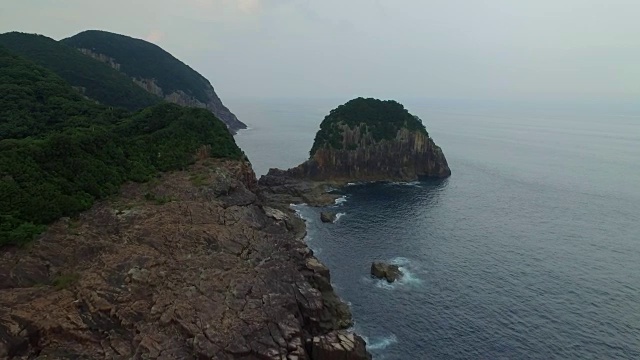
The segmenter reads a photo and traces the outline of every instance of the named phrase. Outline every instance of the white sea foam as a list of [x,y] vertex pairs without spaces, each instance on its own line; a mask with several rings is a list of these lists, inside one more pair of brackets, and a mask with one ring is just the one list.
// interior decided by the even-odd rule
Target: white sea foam
[[403,275],[398,281],[399,284],[408,285],[414,284],[418,284],[422,283],[422,280],[416,276],[414,272],[415,268],[409,259],[404,257],[396,257],[391,260],[390,263],[398,266]]
[[367,184],[367,182],[350,182],[345,185],[347,186],[356,186],[363,185]]
[[347,197],[348,196],[344,195],[340,197],[335,200],[335,205],[340,205],[347,201]]
[[390,262],[391,264],[399,266],[406,266],[410,264],[410,260],[408,258],[404,257],[396,257],[390,260]]
[[419,181],[414,181],[412,182],[392,182],[388,183],[388,185],[393,186],[407,186],[418,187],[422,187]]
[[363,336],[363,338],[367,344],[367,350],[380,350],[385,349],[391,345],[397,342],[397,337],[393,334],[384,337],[380,337],[370,338]]
[[340,212],[342,213],[337,213],[336,216],[336,218],[334,222],[336,222],[342,217],[347,214],[344,212]]

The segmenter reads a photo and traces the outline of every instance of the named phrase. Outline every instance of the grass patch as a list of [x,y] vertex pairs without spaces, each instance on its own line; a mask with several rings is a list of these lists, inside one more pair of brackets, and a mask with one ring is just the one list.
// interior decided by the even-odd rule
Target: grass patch
[[154,193],[150,192],[146,192],[148,193],[145,193],[144,197],[146,200],[155,202],[158,205],[163,205],[170,202],[175,200],[174,198],[166,196],[159,196]]
[[198,173],[200,174],[195,174],[191,175],[189,179],[190,181],[193,185],[198,187],[205,186],[209,184],[209,176],[206,174]]
[[76,273],[71,273],[67,274],[62,274],[56,277],[53,281],[52,285],[58,290],[60,290],[68,288],[74,284],[80,279],[80,275]]

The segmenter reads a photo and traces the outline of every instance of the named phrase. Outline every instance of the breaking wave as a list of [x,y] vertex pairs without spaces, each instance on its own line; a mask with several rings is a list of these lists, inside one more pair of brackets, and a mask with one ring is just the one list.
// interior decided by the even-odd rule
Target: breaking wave
[[380,350],[385,349],[391,345],[397,342],[397,337],[393,334],[383,337],[378,337],[370,338],[362,336],[367,344],[367,349],[371,351],[372,350]]

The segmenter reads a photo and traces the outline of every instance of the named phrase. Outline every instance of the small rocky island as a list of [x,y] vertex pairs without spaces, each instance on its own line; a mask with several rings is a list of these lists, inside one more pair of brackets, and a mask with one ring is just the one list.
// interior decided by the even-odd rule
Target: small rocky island
[[[286,175],[293,177],[319,181],[347,182],[352,181],[411,181],[429,178],[444,178],[450,176],[451,172],[441,148],[434,143],[421,121],[417,116],[411,114],[398,102],[391,100],[384,101],[370,98],[357,98],[332,110],[323,120],[317,133],[307,161],[296,167],[286,171]],[[278,176],[283,174],[273,169],[267,176]]]
[[286,203],[306,203],[313,206],[322,206],[330,204],[335,198],[326,193],[331,186],[340,186],[350,182],[395,181],[413,181],[431,178],[445,178],[451,176],[451,171],[440,147],[436,145],[428,133],[420,118],[410,113],[398,102],[391,100],[386,101],[370,98],[356,98],[330,111],[321,123],[310,152],[310,158],[302,164],[288,170],[272,169],[259,180],[263,195],[271,201]]

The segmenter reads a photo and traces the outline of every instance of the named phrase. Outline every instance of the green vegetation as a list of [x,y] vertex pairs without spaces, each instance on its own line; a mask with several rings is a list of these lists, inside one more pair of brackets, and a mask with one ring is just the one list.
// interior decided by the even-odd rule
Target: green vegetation
[[[343,125],[353,129],[361,125],[365,125],[365,132],[370,133],[375,141],[388,140],[394,139],[400,129],[405,128],[411,131],[419,131],[428,136],[426,129],[418,117],[410,114],[400,103],[392,100],[381,101],[377,99],[360,97],[352,100],[334,109],[324,118],[316,135],[310,154],[312,156],[319,148],[328,147],[336,149],[344,149],[343,138]],[[356,144],[347,144],[347,150],[356,150]]]
[[22,56],[52,71],[83,93],[87,97],[105,105],[124,108],[130,110],[138,110],[154,104],[160,103],[162,99],[148,92],[134,83],[128,76],[110,67],[110,66],[81,53],[73,47],[41,35],[12,32],[0,35],[0,46],[6,47],[9,51]]
[[62,274],[58,276],[53,280],[52,285],[58,290],[60,290],[68,288],[79,281],[80,277],[79,274],[75,273],[70,273],[66,274]]
[[209,176],[205,174],[199,173],[200,174],[195,174],[191,175],[189,179],[192,184],[197,187],[201,187],[207,185],[209,182]]
[[81,97],[61,79],[49,71],[0,48],[0,245],[27,243],[44,230],[46,225],[62,216],[71,216],[89,208],[95,200],[104,198],[117,192],[121,184],[126,181],[146,182],[161,171],[181,169],[194,162],[196,150],[204,145],[210,146],[209,156],[239,159],[244,157],[224,124],[205,109],[183,108],[177,105],[163,103],[132,114],[121,110],[115,111],[96,104]]
[[16,139],[73,128],[89,128],[99,125],[107,125],[112,124],[122,117],[125,111],[113,110],[106,111],[103,107],[89,101],[85,101],[79,93],[75,91],[60,78],[51,72],[23,58],[11,54],[0,47],[0,140],[12,138]]
[[152,192],[149,192],[145,193],[144,197],[146,200],[155,202],[158,205],[163,205],[170,202],[175,201],[175,199],[171,197],[165,196],[159,196]]
[[185,64],[158,46],[143,40],[103,31],[88,30],[71,37],[60,41],[75,48],[88,49],[96,53],[103,54],[116,60],[121,66],[121,71],[134,78],[149,79],[154,79],[167,95],[180,89],[188,95],[192,96],[204,103],[208,102],[208,96],[205,89],[209,84],[208,80]]

